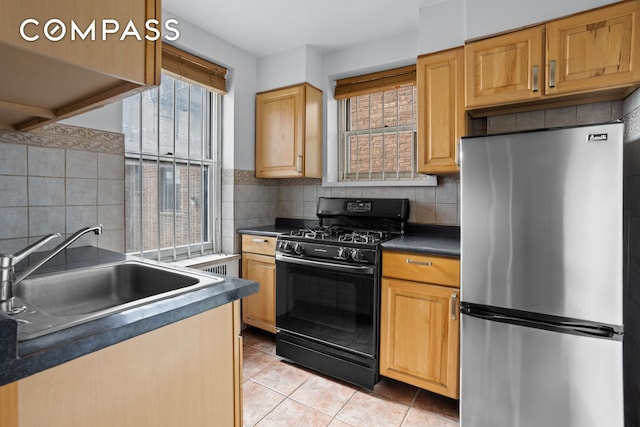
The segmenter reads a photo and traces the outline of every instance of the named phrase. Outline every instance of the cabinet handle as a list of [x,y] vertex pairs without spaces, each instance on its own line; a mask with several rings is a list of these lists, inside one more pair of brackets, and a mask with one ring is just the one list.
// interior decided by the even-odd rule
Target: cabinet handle
[[539,80],[538,71],[538,65],[534,65],[532,68],[532,91],[534,92],[538,92],[538,78]]
[[299,173],[303,172],[302,171],[302,162],[303,158],[300,154],[298,157],[297,155],[296,166],[296,171]]
[[549,87],[553,89],[556,85],[556,60],[551,60],[550,63],[550,74]]
[[254,243],[267,243],[268,241],[269,240],[265,239],[254,238],[252,239]]
[[454,292],[451,296],[451,320],[457,320],[457,294],[455,293]]
[[429,267],[433,265],[431,261],[422,261],[410,259],[406,259],[406,263],[409,264],[413,264],[425,266],[429,266]]

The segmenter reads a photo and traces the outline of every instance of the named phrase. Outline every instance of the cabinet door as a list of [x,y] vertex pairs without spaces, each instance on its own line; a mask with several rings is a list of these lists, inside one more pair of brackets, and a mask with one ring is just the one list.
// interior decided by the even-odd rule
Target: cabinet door
[[548,23],[546,28],[547,34],[547,71],[546,94],[577,93],[588,90],[621,87],[640,80],[640,35],[638,25],[638,14],[640,10],[640,1],[630,1],[580,14]]
[[242,378],[240,370],[238,302],[233,302],[138,336],[20,380],[17,387],[18,417],[20,427],[59,426],[69,427],[197,426],[208,426],[214,424],[220,426],[242,426],[240,390]]
[[305,112],[304,86],[296,86],[258,94],[256,100],[256,177],[261,178],[290,177],[303,177],[304,122]]
[[275,258],[267,256],[248,253],[243,253],[242,266],[242,275],[244,279],[258,282],[260,286],[259,292],[242,299],[242,318],[244,322],[248,324],[270,332],[275,333]]
[[534,100],[541,97],[543,54],[543,26],[534,27],[466,44],[465,51],[466,103],[467,108],[500,105],[518,101]]
[[382,278],[382,289],[380,374],[453,398],[459,398],[459,323],[458,290],[439,286],[401,280]]
[[418,142],[417,146],[418,160],[418,173],[435,174],[442,174],[458,172],[459,168],[457,164],[457,144],[460,137],[466,135],[466,113],[464,107],[464,52],[462,47],[455,49],[419,57],[417,63],[418,109]]

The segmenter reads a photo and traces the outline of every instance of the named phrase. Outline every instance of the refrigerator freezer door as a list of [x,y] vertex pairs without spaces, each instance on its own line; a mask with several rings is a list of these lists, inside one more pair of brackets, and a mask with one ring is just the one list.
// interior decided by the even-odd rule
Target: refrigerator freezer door
[[462,139],[461,148],[461,301],[618,325],[622,325],[622,274],[623,270],[622,219],[622,123]]
[[586,427],[623,426],[622,342],[560,333],[479,319],[462,314],[461,374],[462,379],[460,401],[461,427]]

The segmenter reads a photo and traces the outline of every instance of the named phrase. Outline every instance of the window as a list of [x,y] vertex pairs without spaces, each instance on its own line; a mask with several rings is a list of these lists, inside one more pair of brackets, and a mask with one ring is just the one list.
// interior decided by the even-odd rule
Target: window
[[335,97],[338,101],[339,126],[338,169],[338,180],[343,182],[354,181],[411,181],[422,177],[416,173],[416,155],[417,89],[415,85],[415,66],[410,66],[379,73],[375,73],[337,81],[335,93]]
[[[163,69],[159,86],[123,100],[123,127],[125,135],[125,191],[126,251],[161,260],[167,260],[219,251],[219,228],[221,167],[220,159],[221,92],[205,81],[205,86],[177,74]],[[163,68],[165,67],[165,53],[163,47]]]

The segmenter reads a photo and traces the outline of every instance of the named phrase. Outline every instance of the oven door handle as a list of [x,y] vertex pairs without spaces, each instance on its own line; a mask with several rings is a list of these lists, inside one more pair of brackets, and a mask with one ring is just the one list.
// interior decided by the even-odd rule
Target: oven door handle
[[318,261],[288,256],[283,254],[277,253],[276,256],[276,261],[308,266],[320,267],[335,271],[368,275],[374,275],[374,266],[348,265]]

